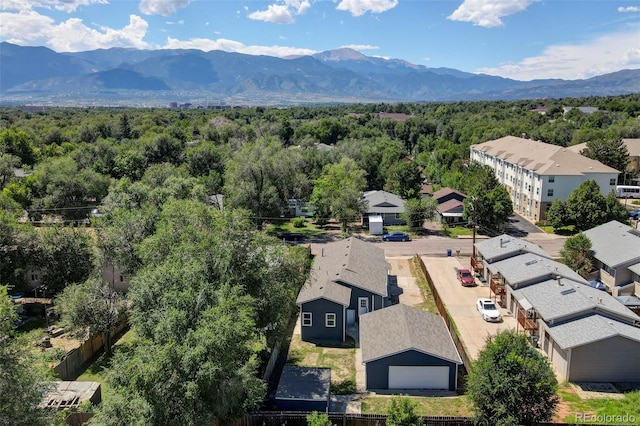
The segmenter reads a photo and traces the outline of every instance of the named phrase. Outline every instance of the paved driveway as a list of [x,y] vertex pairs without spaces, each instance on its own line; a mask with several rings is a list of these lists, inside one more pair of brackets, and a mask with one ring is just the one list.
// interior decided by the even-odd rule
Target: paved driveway
[[489,285],[479,285],[475,287],[462,287],[456,277],[455,268],[469,267],[469,257],[433,257],[421,256],[440,296],[456,325],[470,357],[476,359],[480,350],[484,347],[487,336],[496,334],[500,330],[517,328],[515,318],[504,309],[499,307],[504,320],[500,323],[491,323],[483,321],[475,306],[476,300],[481,297],[489,297]]

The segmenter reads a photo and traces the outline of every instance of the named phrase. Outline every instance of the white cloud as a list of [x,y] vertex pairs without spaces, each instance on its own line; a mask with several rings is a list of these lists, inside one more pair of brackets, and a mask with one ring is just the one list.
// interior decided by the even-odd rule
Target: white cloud
[[0,3],[0,10],[27,11],[37,8],[55,9],[69,13],[74,12],[78,7],[93,4],[108,4],[108,0],[3,0]]
[[303,14],[310,8],[310,2],[307,0],[282,0],[277,3],[269,5],[266,10],[258,11],[249,14],[248,17],[253,20],[283,24],[290,24],[295,22],[295,16]]
[[352,44],[348,45],[339,46],[342,48],[348,48],[353,49],[358,51],[367,50],[378,50],[380,46],[366,45],[355,44]]
[[623,12],[621,13],[628,12],[636,12],[640,11],[640,7],[633,6],[630,6],[626,7],[618,7],[618,12]]
[[341,0],[336,9],[338,10],[350,12],[353,16],[361,16],[368,12],[375,13],[380,13],[385,12],[397,6],[398,4],[398,0]]
[[19,13],[0,13],[0,36],[8,42],[20,45],[35,45],[46,46],[58,52],[67,52],[91,50],[101,48],[119,47],[150,48],[149,44],[143,41],[149,24],[137,15],[130,15],[129,24],[121,29],[115,29],[103,27],[98,30],[87,27],[79,18],[72,18],[58,24],[51,18],[40,14],[34,11],[23,11]]
[[640,48],[638,44],[638,32],[640,27],[635,26],[627,30],[602,36],[585,44],[577,45],[560,45],[550,46],[539,56],[526,58],[518,63],[505,64],[494,68],[479,68],[476,72],[522,80],[544,79],[549,78],[574,79],[583,79],[624,69],[635,69],[640,68]]
[[176,12],[177,9],[186,7],[190,2],[192,0],[141,0],[139,5],[139,9],[143,14],[150,15],[156,15],[169,16]]
[[310,49],[281,46],[261,46],[253,45],[249,46],[237,41],[225,39],[219,39],[215,40],[211,39],[197,38],[184,41],[168,37],[166,45],[162,48],[169,49],[197,49],[205,51],[220,50],[228,52],[234,52],[253,55],[265,55],[281,57],[304,55],[311,55],[318,52]]
[[472,22],[476,25],[484,27],[499,27],[504,25],[501,18],[507,16],[520,12],[526,9],[535,0],[464,0],[464,2],[447,18],[454,21]]

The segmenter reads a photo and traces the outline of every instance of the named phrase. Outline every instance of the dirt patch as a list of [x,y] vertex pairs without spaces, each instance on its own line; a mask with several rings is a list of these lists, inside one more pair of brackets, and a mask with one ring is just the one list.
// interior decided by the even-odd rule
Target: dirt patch
[[312,366],[316,365],[318,363],[319,355],[318,353],[306,353],[301,363],[301,365]]
[[424,298],[415,278],[411,271],[411,259],[402,257],[404,258],[388,258],[387,260],[392,267],[390,274],[397,276],[398,286],[403,289],[403,293],[399,297],[400,303],[412,306],[418,306],[424,302]]

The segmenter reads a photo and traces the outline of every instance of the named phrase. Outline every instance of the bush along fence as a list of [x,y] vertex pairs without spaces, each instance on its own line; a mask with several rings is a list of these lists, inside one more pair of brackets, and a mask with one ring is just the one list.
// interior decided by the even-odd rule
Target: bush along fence
[[467,372],[471,372],[472,368],[472,362],[463,343],[447,310],[439,295],[431,277],[423,261],[420,256],[416,256],[418,264],[425,276],[427,282],[432,294],[439,313],[443,318],[463,362],[465,368]]

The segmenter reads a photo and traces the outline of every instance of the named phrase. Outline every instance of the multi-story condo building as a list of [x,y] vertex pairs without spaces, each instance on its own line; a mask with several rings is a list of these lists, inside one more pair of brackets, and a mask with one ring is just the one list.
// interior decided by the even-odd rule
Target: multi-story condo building
[[492,167],[500,183],[505,186],[511,197],[515,211],[532,222],[545,221],[546,211],[554,200],[566,200],[571,192],[586,180],[595,180],[604,196],[615,190],[619,171],[560,146],[512,136],[507,136],[499,139],[470,146],[470,160]]

